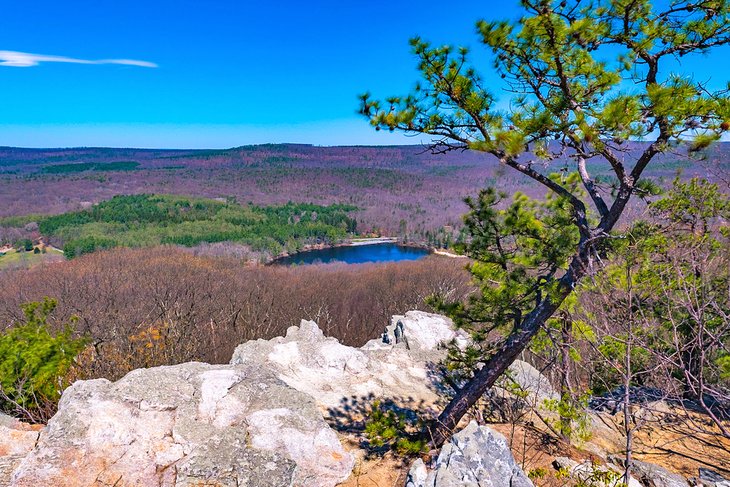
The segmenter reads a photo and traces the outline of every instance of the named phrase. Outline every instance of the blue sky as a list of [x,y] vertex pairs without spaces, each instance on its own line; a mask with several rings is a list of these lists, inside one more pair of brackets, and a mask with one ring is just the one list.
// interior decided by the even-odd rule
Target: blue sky
[[[274,2],[167,0],[81,0],[58,1],[36,0],[32,2],[7,2],[0,18],[0,51],[13,51],[70,58],[94,63],[64,62],[16,56],[5,64],[21,64],[27,67],[0,66],[0,92],[4,95],[0,116],[0,145],[39,147],[82,146],[111,146],[207,148],[270,142],[298,142],[324,145],[414,143],[418,140],[400,135],[374,132],[356,113],[358,94],[368,90],[379,96],[406,93],[418,77],[407,39],[417,34],[438,44],[451,43],[479,48],[473,25],[478,18],[516,18],[516,1],[460,1],[455,9],[441,2],[349,1]],[[691,68],[701,72],[727,64],[704,61]]]

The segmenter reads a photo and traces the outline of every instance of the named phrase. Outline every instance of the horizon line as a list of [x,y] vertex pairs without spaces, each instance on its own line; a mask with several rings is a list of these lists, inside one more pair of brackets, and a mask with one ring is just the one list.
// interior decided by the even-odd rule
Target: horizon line
[[[350,147],[381,148],[388,147],[428,147],[432,144],[421,143],[409,144],[395,144],[391,143],[385,144],[319,144],[299,142],[263,142],[265,143],[245,144],[236,146],[218,147],[183,148],[167,147],[151,147],[129,146],[82,145],[78,146],[43,146],[45,147],[27,146],[0,145],[0,150],[9,149],[34,150],[78,150],[101,149],[136,150],[153,151],[207,151],[216,150],[221,151],[238,149],[248,147],[279,146],[297,146],[327,148]],[[718,140],[711,145],[730,143],[730,140]],[[632,143],[644,144],[651,143],[651,141],[629,141]],[[465,147],[464,150],[471,150]]]
[[322,144],[291,142],[268,142],[264,143],[246,144],[236,146],[224,147],[177,148],[173,147],[153,147],[92,145],[88,146],[67,146],[47,147],[0,145],[0,150],[7,149],[38,150],[52,150],[105,149],[141,150],[150,151],[188,151],[233,150],[248,147],[275,146],[293,146],[316,147],[328,148],[347,147],[426,147],[430,145],[421,143],[413,144],[339,144]]

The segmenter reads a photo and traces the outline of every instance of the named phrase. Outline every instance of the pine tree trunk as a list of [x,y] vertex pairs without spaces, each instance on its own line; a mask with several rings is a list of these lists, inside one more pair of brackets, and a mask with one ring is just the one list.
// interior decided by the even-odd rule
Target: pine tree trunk
[[453,434],[459,422],[468,411],[485,393],[507,369],[527,346],[544,323],[554,314],[585,272],[588,262],[588,250],[582,246],[582,250],[573,260],[568,270],[559,281],[559,290],[553,295],[542,300],[523,320],[518,327],[513,330],[501,346],[475,374],[473,378],[458,392],[437,419],[431,432],[431,445],[436,448],[441,447]]

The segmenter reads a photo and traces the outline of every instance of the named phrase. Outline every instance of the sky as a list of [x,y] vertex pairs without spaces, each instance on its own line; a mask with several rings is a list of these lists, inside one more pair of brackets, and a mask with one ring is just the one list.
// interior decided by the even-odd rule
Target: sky
[[[378,97],[407,93],[417,79],[416,63],[407,43],[416,34],[434,43],[471,46],[487,80],[497,86],[500,79],[490,72],[487,54],[480,48],[474,26],[477,19],[517,19],[517,0],[462,0],[455,9],[442,1],[325,0],[264,2],[207,0],[82,0],[27,2],[6,2],[0,21],[0,145],[28,147],[65,147],[88,146],[167,148],[222,148],[248,144],[289,142],[322,145],[419,143],[417,138],[375,131],[356,113],[359,94],[368,90]],[[726,61],[709,59],[689,66],[699,74],[730,77]]]

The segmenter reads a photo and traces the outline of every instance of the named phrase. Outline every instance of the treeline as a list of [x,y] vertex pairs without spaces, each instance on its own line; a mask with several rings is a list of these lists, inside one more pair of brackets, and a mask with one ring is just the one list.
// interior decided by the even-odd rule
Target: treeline
[[163,244],[193,246],[203,242],[233,241],[249,245],[254,249],[276,255],[283,250],[296,251],[306,244],[337,242],[356,230],[356,220],[348,215],[356,207],[343,205],[320,206],[300,203],[290,203],[279,206],[240,205],[236,202],[174,196],[141,194],[118,196],[85,210],[42,218],[39,222],[40,234],[61,242],[67,257],[71,258],[98,250],[116,247],[148,247]]
[[350,266],[342,264],[294,267],[274,266],[245,266],[233,259],[195,257],[190,251],[173,247],[159,247],[151,249],[117,249],[93,254],[59,264],[0,274],[0,323],[8,327],[23,321],[21,304],[41,301],[47,296],[57,300],[58,305],[49,320],[51,331],[78,316],[75,326],[77,334],[91,337],[90,345],[80,358],[76,373],[82,378],[101,377],[115,379],[135,368],[197,360],[216,363],[228,362],[235,346],[248,340],[283,335],[290,326],[299,324],[301,319],[316,320],[326,335],[336,337],[346,344],[356,346],[380,335],[392,315],[415,309],[430,310],[423,300],[433,294],[446,294],[460,300],[470,291],[469,277],[462,260],[431,256],[415,262]]
[[89,171],[129,171],[137,169],[140,165],[137,161],[117,161],[116,162],[102,163],[87,162],[83,163],[55,164],[42,167],[40,172],[46,174],[68,174]]

